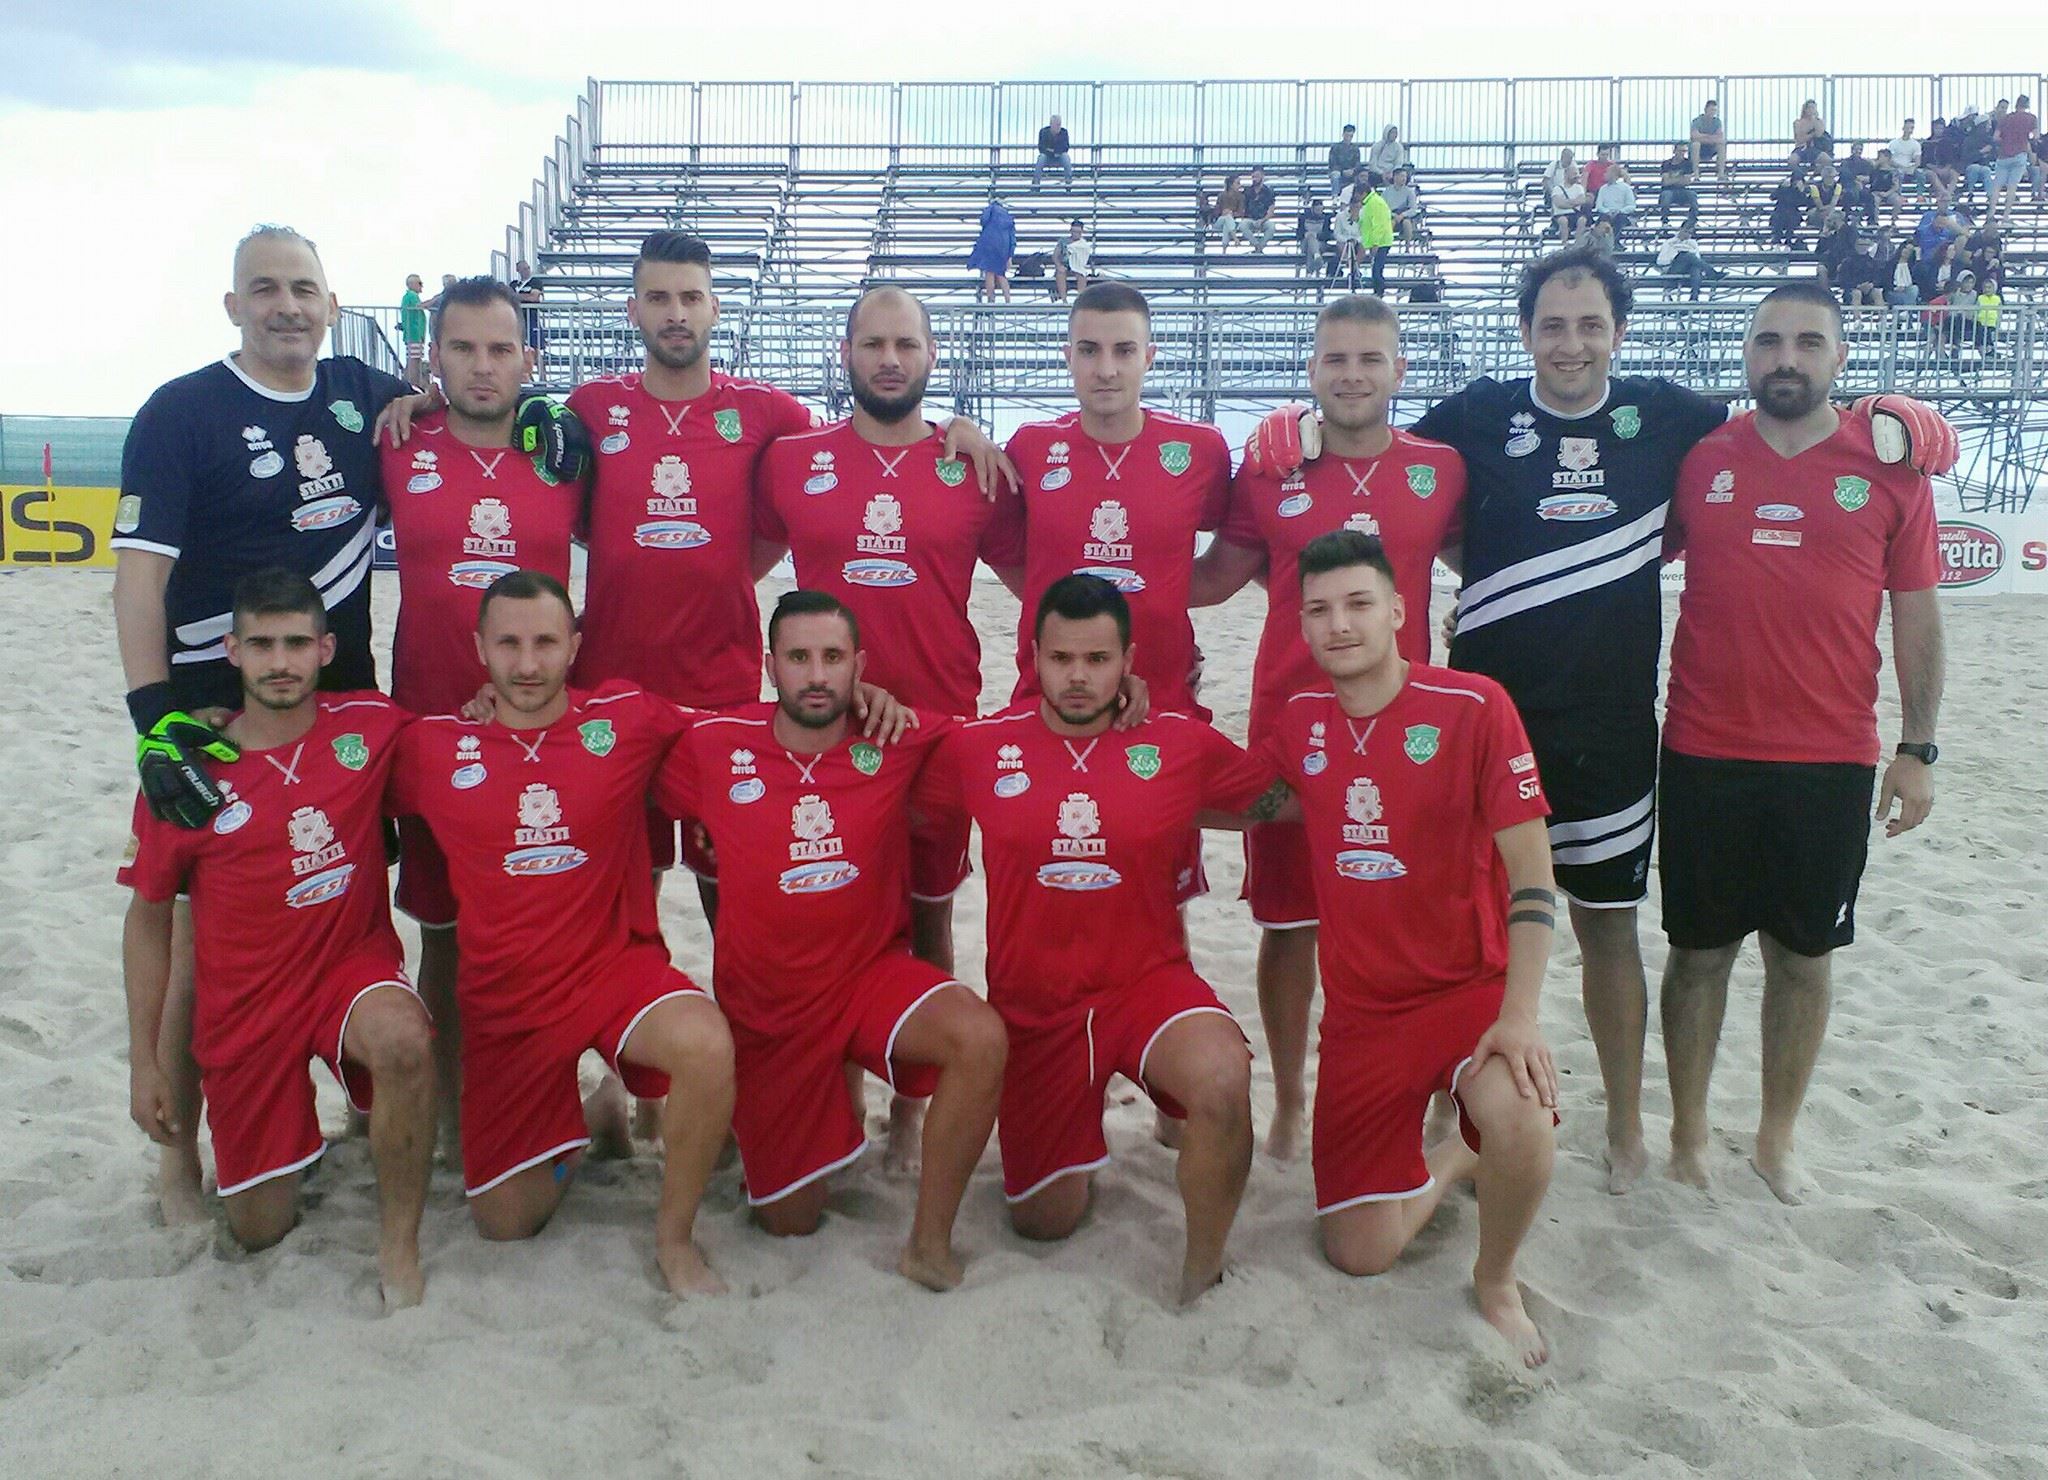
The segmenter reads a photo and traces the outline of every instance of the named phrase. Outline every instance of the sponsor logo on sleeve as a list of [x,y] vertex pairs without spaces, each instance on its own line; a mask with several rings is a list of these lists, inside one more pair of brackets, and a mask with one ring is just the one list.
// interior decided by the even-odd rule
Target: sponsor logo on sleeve
[[1723,504],[1732,503],[1734,497],[1735,479],[1733,471],[1729,469],[1722,469],[1714,474],[1704,501],[1710,504]]
[[132,533],[140,526],[142,503],[140,495],[131,493],[123,495],[117,500],[114,523],[115,531],[121,533]]
[[1509,764],[1511,772],[1518,774],[1526,774],[1535,771],[1536,763],[1532,752],[1524,752],[1511,758]]

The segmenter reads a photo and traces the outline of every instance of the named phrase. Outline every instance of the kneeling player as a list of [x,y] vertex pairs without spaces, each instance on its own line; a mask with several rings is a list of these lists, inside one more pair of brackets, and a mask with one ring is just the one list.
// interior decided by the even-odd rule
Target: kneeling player
[[[1303,636],[1334,690],[1291,697],[1264,750],[1298,794],[1307,826],[1321,929],[1318,957],[1326,992],[1313,1120],[1313,1167],[1325,1255],[1348,1274],[1388,1270],[1456,1180],[1475,1179],[1481,1234],[1473,1281],[1481,1311],[1532,1367],[1548,1360],[1547,1344],[1523,1308],[1513,1261],[1548,1186],[1554,1152],[1555,1067],[1538,1027],[1538,1005],[1555,913],[1542,786],[1514,705],[1492,679],[1402,660],[1395,639],[1406,613],[1380,540],[1348,529],[1311,540],[1299,556]],[[1425,1150],[1421,1128],[1431,1094],[1448,1090],[1458,1109],[1458,1133]]]
[[670,814],[701,817],[718,852],[721,900],[715,927],[715,989],[733,1027],[738,1093],[732,1120],[751,1204],[762,1227],[777,1235],[809,1234],[819,1225],[827,1197],[826,1177],[863,1153],[866,1131],[847,1093],[845,1064],[856,1063],[903,1095],[932,1097],[923,1128],[920,1191],[911,1235],[898,1269],[933,1290],[952,1288],[964,1275],[950,1240],[958,1206],[995,1119],[1005,1054],[1003,1024],[991,1009],[946,972],[911,955],[909,939],[909,793],[927,753],[949,726],[936,715],[886,749],[857,737],[847,719],[863,664],[855,618],[822,592],[796,591],[782,597],[769,624],[769,665],[778,700],[697,721],[659,772],[656,799]]
[[661,1124],[666,1160],[656,1228],[656,1262],[675,1294],[723,1291],[691,1239],[698,1205],[728,1130],[732,1104],[732,1040],[718,1009],[670,962],[656,916],[644,818],[649,778],[692,714],[620,680],[586,692],[565,687],[577,646],[573,607],[562,585],[540,572],[513,571],[487,587],[477,615],[477,646],[494,688],[496,722],[480,723],[440,715],[409,729],[391,779],[391,811],[424,819],[443,848],[459,910],[457,998],[462,1019],[462,1159],[471,1212],[486,1239],[526,1239],[544,1227],[563,1198],[568,1174],[591,1138],[578,1092],[577,1062],[585,1050],[597,1050],[636,1096],[668,1099]]
[[1009,1030],[1010,1049],[998,1122],[1006,1193],[1013,1226],[1029,1239],[1060,1239],[1072,1233],[1089,1207],[1093,1172],[1109,1162],[1102,1122],[1107,1082],[1119,1072],[1142,1086],[1169,1115],[1184,1118],[1177,1177],[1187,1216],[1180,1300],[1191,1301],[1221,1278],[1226,1240],[1246,1182],[1252,1148],[1248,1046],[1234,1019],[1190,964],[1175,894],[1188,839],[1203,812],[1269,815],[1289,798],[1268,764],[1250,758],[1206,723],[1180,714],[1161,713],[1125,731],[1111,731],[1132,656],[1129,604],[1109,581],[1078,573],[1053,582],[1040,599],[1034,623],[1035,694],[1008,713],[962,726],[941,743],[919,792],[919,809],[969,815],[980,824],[989,883],[989,997]]
[[324,1151],[307,1063],[324,1061],[358,1109],[367,1109],[380,1204],[379,1261],[385,1301],[394,1306],[418,1303],[424,1288],[417,1239],[433,1138],[431,1032],[427,1013],[406,977],[386,898],[380,801],[405,715],[378,693],[317,694],[320,671],[336,650],[320,592],[301,574],[273,569],[246,576],[236,589],[226,654],[239,673],[244,703],[225,728],[241,755],[213,771],[225,803],[206,826],[185,829],[162,821],[138,798],[131,855],[118,878],[134,890],[123,934],[131,1044],[131,1114],[152,1138],[168,1146],[181,1130],[157,1049],[171,964],[173,901],[182,890],[191,896],[197,968],[193,1039],[215,1151],[217,1181],[234,1239],[251,1251],[278,1243],[297,1222],[301,1175]]

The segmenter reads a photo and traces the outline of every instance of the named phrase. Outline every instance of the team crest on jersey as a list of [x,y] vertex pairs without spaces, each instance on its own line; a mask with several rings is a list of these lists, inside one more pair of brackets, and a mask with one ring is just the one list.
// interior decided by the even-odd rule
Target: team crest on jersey
[[1159,773],[1162,763],[1159,746],[1151,744],[1139,744],[1126,747],[1127,766],[1140,780],[1149,781]]
[[692,480],[688,463],[672,453],[657,460],[650,472],[650,495],[646,502],[646,513],[652,521],[686,521],[694,519],[698,512],[698,502],[692,495]]
[[331,743],[334,755],[338,763],[350,771],[362,771],[369,760],[369,751],[364,737],[361,733],[351,732],[335,737]]
[[443,480],[438,471],[438,454],[430,449],[423,449],[415,453],[411,463],[412,471],[407,483],[407,492],[414,494],[425,494],[442,486]]
[[1419,498],[1427,499],[1438,489],[1437,472],[1435,466],[1424,464],[1414,464],[1408,466],[1405,471],[1406,479],[1411,492]]
[[1192,457],[1191,444],[1183,441],[1171,441],[1160,444],[1158,455],[1162,468],[1171,475],[1178,476],[1186,472],[1191,465]]
[[1552,487],[1565,490],[1580,490],[1604,487],[1605,470],[1598,467],[1599,447],[1596,439],[1588,437],[1562,437],[1559,442],[1558,455],[1559,469],[1552,474]]
[[616,734],[609,719],[593,719],[579,726],[578,731],[583,747],[593,756],[601,758],[609,754],[616,744]]
[[344,486],[344,475],[333,471],[333,461],[321,440],[308,434],[301,434],[294,444],[294,461],[303,481],[298,485],[301,499],[312,499],[337,492]]
[[1641,429],[1640,408],[1631,405],[1615,407],[1610,414],[1612,425],[1617,436],[1624,440],[1636,438]]
[[782,893],[794,895],[827,892],[846,886],[860,877],[858,867],[844,857],[844,840],[833,835],[835,825],[829,802],[818,794],[802,794],[791,809],[791,825],[795,840],[789,846],[789,857],[796,866],[782,872],[777,883]]
[[1129,533],[1129,516],[1124,504],[1114,500],[1104,500],[1092,512],[1090,523],[1090,540],[1084,544],[1084,553],[1089,560],[1127,562],[1132,559],[1132,547],[1127,541]]
[[252,459],[249,465],[249,474],[263,480],[274,476],[283,469],[283,459],[275,449],[264,428],[252,425],[242,429],[241,436]]
[[253,814],[251,807],[237,796],[231,783],[221,782],[221,788],[224,804],[213,820],[212,829],[218,835],[225,836],[233,833],[248,823]]
[[1382,529],[1375,517],[1367,511],[1361,510],[1349,515],[1343,528],[1374,536],[1380,535]]
[[335,420],[344,430],[352,434],[362,432],[364,425],[364,419],[351,400],[341,399],[331,403],[329,409]]
[[718,435],[727,443],[737,443],[742,437],[742,424],[739,410],[728,408],[717,410],[713,416],[713,424]]
[[894,495],[884,492],[875,494],[865,506],[863,520],[866,532],[857,538],[857,549],[872,554],[898,554],[905,551],[908,542],[899,533],[903,526],[902,504]]
[[1704,502],[1711,504],[1733,503],[1735,483],[1734,472],[1730,469],[1722,469],[1713,476]]
[[[465,540],[465,550],[470,553],[493,554],[512,554],[512,542],[504,538],[511,533],[512,523],[509,509],[501,500],[486,497],[473,504],[469,518],[469,527],[473,540]],[[486,545],[489,549],[476,549],[476,545]]]
[[501,863],[505,873],[514,877],[546,876],[571,871],[588,861],[588,855],[570,842],[570,831],[563,823],[563,812],[557,791],[543,782],[528,783],[517,798],[517,823],[514,833],[515,849],[505,855]]
[[863,775],[872,776],[877,773],[883,763],[883,753],[880,748],[868,742],[856,742],[849,750],[849,758],[855,769]]
[[1382,845],[1388,841],[1388,828],[1380,822],[1384,812],[1382,794],[1370,777],[1358,776],[1351,781],[1346,790],[1344,802],[1347,821],[1343,828],[1343,836],[1346,842],[1363,845]]
[[1087,792],[1074,792],[1067,795],[1060,804],[1056,824],[1062,837],[1053,840],[1052,851],[1056,857],[1100,857],[1106,853],[1106,840],[1099,837],[1101,826],[1099,806]]
[[1427,725],[1417,725],[1406,728],[1403,751],[1414,764],[1421,765],[1432,759],[1438,752],[1441,731],[1438,727]]
[[949,487],[959,487],[966,477],[966,466],[963,460],[951,458],[942,458],[935,463],[935,470],[941,482]]
[[304,908],[334,899],[345,892],[355,867],[345,861],[345,847],[335,840],[334,830],[324,810],[310,806],[296,809],[287,823],[288,838],[296,855],[291,861],[291,871],[298,881],[286,891],[286,902],[289,908]]
[[1834,497],[1839,506],[1846,512],[1854,513],[1864,507],[1869,501],[1869,480],[1854,476],[1842,476],[1835,479]]
[[1514,458],[1525,457],[1535,452],[1540,445],[1540,436],[1534,429],[1534,415],[1527,412],[1517,412],[1509,417],[1509,434],[1504,449],[1507,456]]

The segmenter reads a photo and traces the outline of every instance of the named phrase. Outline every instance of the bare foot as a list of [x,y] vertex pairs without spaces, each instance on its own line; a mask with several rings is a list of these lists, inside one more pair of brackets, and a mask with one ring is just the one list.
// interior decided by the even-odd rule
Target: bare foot
[[889,1116],[889,1126],[883,1161],[885,1172],[897,1176],[915,1176],[920,1170],[925,1101],[899,1096],[892,1097]]
[[588,1154],[595,1159],[612,1159],[629,1158],[634,1154],[628,1119],[628,1097],[623,1084],[617,1076],[608,1072],[583,1103],[586,1125],[592,1139]]
[[642,1141],[657,1141],[662,1138],[661,1121],[666,1098],[635,1098],[631,1126],[631,1134],[634,1139]]
[[1222,1271],[1220,1267],[1184,1268],[1178,1294],[1178,1303],[1183,1307],[1189,1306],[1210,1290],[1221,1284]]
[[166,1227],[207,1222],[208,1213],[203,1194],[203,1174],[195,1149],[189,1151],[180,1147],[166,1147],[161,1151],[157,1182],[157,1195],[160,1212]]
[[1671,1178],[1692,1186],[1703,1192],[1710,1190],[1710,1182],[1705,1160],[1705,1146],[1680,1146],[1674,1142],[1666,1172]]
[[727,1293],[728,1287],[710,1267],[692,1241],[685,1240],[673,1244],[657,1245],[657,1262],[668,1289],[678,1297],[697,1295],[719,1295]]
[[380,1287],[386,1312],[416,1306],[423,1303],[425,1280],[416,1249],[402,1253],[380,1255]]
[[1474,1290],[1481,1314],[1509,1343],[1526,1367],[1533,1369],[1546,1363],[1551,1357],[1547,1341],[1525,1310],[1517,1282],[1510,1276],[1506,1281],[1482,1283],[1475,1278]]
[[964,1264],[949,1247],[935,1254],[907,1246],[899,1261],[898,1270],[904,1277],[933,1291],[944,1292],[960,1286],[964,1278]]
[[1760,1135],[1751,1160],[1752,1167],[1778,1200],[1788,1205],[1797,1206],[1802,1204],[1813,1189],[1791,1152],[1789,1146],[1775,1146]]
[[1623,1195],[1631,1190],[1646,1168],[1647,1154],[1642,1138],[1638,1135],[1632,1139],[1620,1141],[1609,1140],[1604,1158],[1608,1173],[1608,1191],[1614,1195]]
[[1299,1155],[1305,1127],[1305,1115],[1299,1107],[1276,1106],[1275,1116],[1269,1128],[1264,1145],[1265,1154],[1276,1161],[1291,1162]]
[[1172,1117],[1160,1110],[1155,1113],[1155,1121],[1153,1133],[1155,1141],[1162,1146],[1177,1150],[1181,1147],[1185,1128],[1185,1122]]

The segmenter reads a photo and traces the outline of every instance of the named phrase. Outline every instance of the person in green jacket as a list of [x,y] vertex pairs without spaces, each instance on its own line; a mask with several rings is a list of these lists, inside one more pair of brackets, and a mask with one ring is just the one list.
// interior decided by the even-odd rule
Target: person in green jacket
[[1378,176],[1369,176],[1357,219],[1361,250],[1370,256],[1371,292],[1376,297],[1385,297],[1384,265],[1395,239],[1391,210],[1380,190]]
[[406,280],[406,289],[400,300],[400,331],[405,344],[405,378],[417,389],[424,389],[427,383],[427,366],[426,343],[428,336],[428,320],[421,297],[422,280],[418,274],[410,274]]

